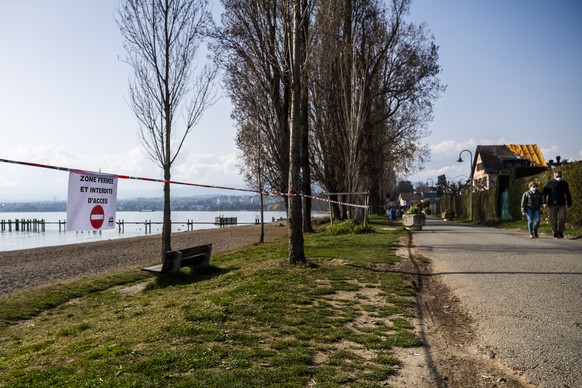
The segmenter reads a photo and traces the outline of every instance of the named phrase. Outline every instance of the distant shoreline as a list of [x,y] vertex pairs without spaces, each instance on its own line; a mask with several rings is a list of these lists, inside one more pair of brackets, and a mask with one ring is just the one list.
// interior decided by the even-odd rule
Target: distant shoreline
[[[172,212],[183,211],[212,211],[217,212],[240,211],[261,212],[260,204],[257,193],[252,195],[215,195],[180,197],[172,197],[171,202]],[[11,212],[65,212],[67,208],[67,200],[42,200],[40,201],[0,201],[0,213]],[[164,211],[163,197],[155,197],[141,198],[117,199],[117,211]],[[277,196],[264,196],[264,211],[285,211],[285,202],[283,197]],[[325,211],[328,205],[314,200],[313,211]]]

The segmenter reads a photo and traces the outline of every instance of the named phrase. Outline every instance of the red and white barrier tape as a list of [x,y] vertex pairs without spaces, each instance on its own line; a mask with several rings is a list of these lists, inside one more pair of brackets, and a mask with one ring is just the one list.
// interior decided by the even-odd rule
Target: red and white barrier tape
[[[106,173],[121,179],[140,180],[152,182],[165,183],[197,187],[246,192],[258,194],[272,195],[293,197],[296,196],[300,196],[330,203],[334,203],[347,206],[362,208],[366,208],[369,206],[363,205],[351,204],[337,201],[333,201],[329,199],[305,195],[297,193],[293,190],[289,190],[288,193],[285,193],[273,191],[270,192],[257,190],[236,188],[214,185],[209,185],[160,179],[116,174],[112,173]],[[0,158],[0,162],[28,166],[33,167],[50,169],[68,172],[87,173],[98,173],[93,171],[62,167],[43,164],[38,163],[18,161]]]

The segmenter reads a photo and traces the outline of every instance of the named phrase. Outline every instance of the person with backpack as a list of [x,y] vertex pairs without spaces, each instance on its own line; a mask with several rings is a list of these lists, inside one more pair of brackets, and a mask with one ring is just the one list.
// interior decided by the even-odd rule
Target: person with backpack
[[528,230],[531,238],[539,238],[538,231],[540,220],[540,213],[544,200],[542,194],[538,189],[536,181],[531,181],[528,186],[530,189],[523,194],[521,202],[521,210],[524,215],[526,215],[528,223]]
[[566,206],[571,207],[572,203],[572,199],[569,189],[568,183],[562,179],[562,173],[559,169],[554,172],[554,179],[550,180],[545,186],[542,193],[544,203],[544,207],[549,207],[550,221],[554,238],[563,238],[566,219]]

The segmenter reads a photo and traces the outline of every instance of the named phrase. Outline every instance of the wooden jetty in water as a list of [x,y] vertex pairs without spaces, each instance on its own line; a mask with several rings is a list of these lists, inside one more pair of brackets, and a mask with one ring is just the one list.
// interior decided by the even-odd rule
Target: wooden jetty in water
[[0,222],[0,231],[3,232],[45,232],[47,224],[59,224],[59,231],[63,230],[64,232],[66,221],[51,222],[47,222],[43,219],[24,219],[6,220],[2,219]]
[[[66,232],[66,221],[48,222],[43,219],[24,219],[6,220],[2,219],[0,222],[0,232],[46,232],[46,225],[58,225],[59,232]],[[213,225],[224,227],[229,225],[250,224],[259,224],[260,222],[257,216],[254,223],[239,223],[237,217],[229,217],[219,216],[215,218],[214,223],[210,222],[198,222],[189,219],[185,222],[171,222],[172,225],[181,225],[185,227],[185,230],[190,231],[195,230],[194,225],[200,224]],[[149,220],[141,221],[126,221],[122,219],[115,222],[120,233],[125,232],[125,225],[143,225],[145,234],[152,234],[152,225],[163,225],[163,221],[153,221]],[[273,222],[276,220],[273,217]]]
[[237,217],[228,217],[218,216],[220,217],[215,217],[215,221],[214,224],[219,226],[222,227],[229,225],[237,225]]

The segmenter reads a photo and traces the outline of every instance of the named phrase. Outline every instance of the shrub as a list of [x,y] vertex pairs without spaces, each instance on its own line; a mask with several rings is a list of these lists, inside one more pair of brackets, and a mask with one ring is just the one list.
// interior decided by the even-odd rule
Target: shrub
[[369,225],[365,225],[362,223],[351,220],[347,220],[339,224],[336,224],[327,228],[327,233],[332,235],[353,234],[359,234],[374,233],[374,228]]
[[404,213],[407,214],[418,214],[422,213],[422,211],[421,207],[417,205],[413,205]]

